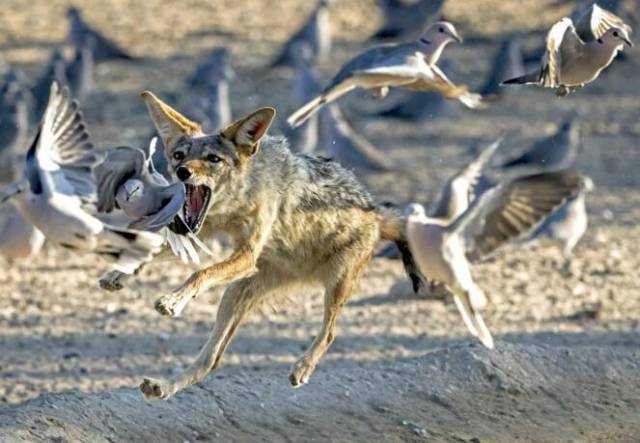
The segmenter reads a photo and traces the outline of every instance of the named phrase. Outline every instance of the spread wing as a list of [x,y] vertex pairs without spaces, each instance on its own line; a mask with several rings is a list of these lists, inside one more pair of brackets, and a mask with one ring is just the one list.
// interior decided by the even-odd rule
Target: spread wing
[[619,17],[611,12],[604,9],[594,4],[582,14],[576,24],[576,31],[578,36],[584,41],[590,41],[600,38],[611,28],[617,28],[622,30],[626,33],[628,38],[633,29],[628,25]]
[[478,109],[486,107],[481,95],[469,91],[467,85],[455,85],[437,65],[429,65],[427,69],[423,70],[423,74],[410,83],[403,86],[404,88],[413,90],[432,91],[438,92],[448,99],[454,100],[458,100],[471,109]]
[[581,177],[576,171],[560,171],[535,175],[504,183],[488,190],[473,202],[467,211],[449,226],[449,230],[459,235],[463,240],[468,260],[477,261],[487,256],[507,242],[529,231],[541,222],[548,215],[570,198],[576,195],[580,189]]
[[145,216],[131,223],[129,227],[133,229],[144,230],[155,232],[171,224],[178,213],[182,210],[185,200],[185,189],[183,183],[175,183],[163,189],[158,195],[162,199],[163,203],[161,209],[154,213]]
[[547,36],[546,45],[546,52],[543,58],[540,76],[540,83],[547,87],[556,87],[560,86],[560,80],[561,68],[563,61],[570,60],[577,56],[583,43],[578,36],[570,18],[564,17],[551,28]]
[[119,147],[109,150],[102,162],[95,167],[94,175],[97,183],[98,197],[97,209],[101,212],[109,212],[113,210],[116,204],[115,198],[120,186],[129,179],[135,177],[139,177],[142,173],[145,166],[145,153],[140,149],[129,147]]
[[71,100],[68,88],[61,88],[54,81],[51,86],[49,101],[40,126],[37,146],[35,148],[35,156],[39,168],[51,177],[50,183],[53,191],[70,195],[80,196],[84,201],[91,202],[95,199],[95,183],[92,171],[93,167],[98,160],[97,154],[76,101]]

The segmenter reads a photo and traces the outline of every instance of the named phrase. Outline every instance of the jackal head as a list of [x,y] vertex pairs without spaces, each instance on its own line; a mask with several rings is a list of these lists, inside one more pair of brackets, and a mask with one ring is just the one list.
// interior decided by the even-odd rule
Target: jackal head
[[183,209],[184,220],[193,232],[198,232],[210,207],[214,202],[224,204],[223,200],[236,198],[246,181],[247,166],[259,149],[260,141],[267,131],[275,116],[275,109],[267,107],[259,109],[240,119],[214,134],[205,135],[199,124],[191,121],[162,101],[149,91],[144,91],[142,96],[147,105],[149,113],[164,144],[166,157],[172,173],[185,184],[186,200]]

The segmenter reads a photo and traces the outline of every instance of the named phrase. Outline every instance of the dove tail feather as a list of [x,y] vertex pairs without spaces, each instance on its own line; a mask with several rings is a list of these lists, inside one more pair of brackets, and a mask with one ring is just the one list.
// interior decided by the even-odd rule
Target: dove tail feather
[[307,103],[301,107],[296,111],[287,119],[287,123],[293,128],[295,128],[301,125],[320,109],[326,101],[326,99],[322,94]]

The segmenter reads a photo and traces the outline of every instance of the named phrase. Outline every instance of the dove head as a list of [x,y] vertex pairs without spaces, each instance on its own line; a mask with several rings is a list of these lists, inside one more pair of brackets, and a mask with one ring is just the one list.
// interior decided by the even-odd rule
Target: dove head
[[630,47],[633,47],[633,44],[630,39],[628,32],[624,29],[616,27],[612,27],[606,31],[604,35],[598,40],[599,43],[615,48],[620,47],[625,44]]
[[80,12],[77,7],[72,6],[67,9],[67,17],[70,18],[77,18],[80,16]]
[[412,203],[408,205],[407,205],[405,209],[405,215],[408,219],[417,218],[422,218],[426,216],[425,210],[424,206],[418,203]]
[[454,26],[450,22],[441,21],[430,25],[421,35],[418,40],[424,47],[424,52],[430,54],[429,63],[432,64],[437,62],[445,46],[449,43],[454,41],[460,43],[463,41]]
[[126,200],[131,203],[134,203],[141,200],[143,194],[144,188],[144,184],[141,180],[135,179],[128,179],[123,185]]

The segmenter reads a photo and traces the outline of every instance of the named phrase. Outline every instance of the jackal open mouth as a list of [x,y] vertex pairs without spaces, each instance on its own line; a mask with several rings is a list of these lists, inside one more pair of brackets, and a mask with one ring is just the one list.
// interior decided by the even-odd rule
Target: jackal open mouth
[[209,187],[204,185],[196,186],[185,184],[186,197],[183,207],[183,214],[185,223],[194,234],[197,234],[203,223],[209,208],[212,193]]

